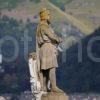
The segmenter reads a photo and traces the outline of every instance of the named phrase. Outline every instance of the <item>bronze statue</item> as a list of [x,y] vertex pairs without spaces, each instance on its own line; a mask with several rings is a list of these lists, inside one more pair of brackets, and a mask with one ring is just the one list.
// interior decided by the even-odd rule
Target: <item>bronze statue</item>
[[36,40],[36,44],[37,48],[36,46],[37,59],[38,69],[40,77],[41,83],[42,91],[48,91],[47,85],[49,80],[50,80],[50,87],[51,85],[50,90],[52,92],[63,92],[62,90],[57,87],[56,82],[56,73],[55,73],[57,66],[58,68],[57,57],[58,54],[57,45],[62,42],[62,38],[56,35],[50,25],[50,17],[51,19],[50,11],[45,8],[44,8],[40,11],[39,16],[40,14],[40,22],[37,27]]

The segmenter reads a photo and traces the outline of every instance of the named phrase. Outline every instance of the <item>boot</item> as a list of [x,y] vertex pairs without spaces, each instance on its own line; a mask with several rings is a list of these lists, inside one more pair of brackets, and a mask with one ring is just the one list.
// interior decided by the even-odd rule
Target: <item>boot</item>
[[40,77],[41,87],[41,91],[47,92],[47,79],[45,71],[43,71],[40,73]]
[[65,93],[63,91],[56,86],[51,88],[51,92],[61,93]]
[[43,74],[41,71],[39,74],[41,87],[41,91],[44,91],[44,85]]

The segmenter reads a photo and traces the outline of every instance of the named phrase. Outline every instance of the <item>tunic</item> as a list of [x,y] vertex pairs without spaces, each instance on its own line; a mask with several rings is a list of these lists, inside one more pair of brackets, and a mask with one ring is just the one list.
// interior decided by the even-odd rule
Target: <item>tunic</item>
[[57,58],[58,51],[56,46],[61,42],[61,38],[56,35],[51,27],[52,26],[50,26],[46,23],[45,22],[41,22],[38,26],[37,28],[37,32],[36,37],[38,47],[38,51],[39,57],[38,55],[39,59],[38,57],[40,65],[40,70],[46,70],[52,68],[58,67]]

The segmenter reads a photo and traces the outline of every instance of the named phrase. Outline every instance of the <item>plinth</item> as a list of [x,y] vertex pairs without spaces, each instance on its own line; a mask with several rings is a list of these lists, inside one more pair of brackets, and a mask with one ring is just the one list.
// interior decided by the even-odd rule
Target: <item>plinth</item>
[[51,92],[45,95],[42,95],[41,100],[69,100],[67,95],[64,93],[59,93]]

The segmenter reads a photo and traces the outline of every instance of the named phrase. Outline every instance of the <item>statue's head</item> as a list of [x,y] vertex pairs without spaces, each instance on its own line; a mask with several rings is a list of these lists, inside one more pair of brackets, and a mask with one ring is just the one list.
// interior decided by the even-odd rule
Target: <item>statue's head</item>
[[49,21],[51,17],[50,12],[48,9],[44,8],[42,8],[39,14],[40,14],[40,18],[41,20],[45,20]]
[[33,52],[29,54],[29,58],[33,58],[31,59],[36,60],[36,52]]

